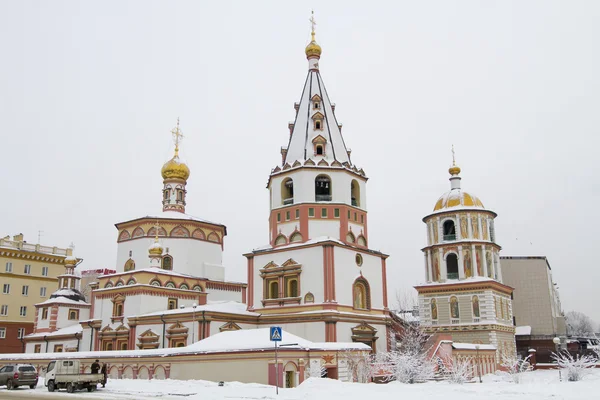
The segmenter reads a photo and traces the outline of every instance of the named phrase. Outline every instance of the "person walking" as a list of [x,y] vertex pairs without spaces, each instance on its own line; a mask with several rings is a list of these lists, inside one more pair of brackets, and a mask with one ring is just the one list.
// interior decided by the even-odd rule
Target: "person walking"
[[107,364],[105,363],[103,363],[101,370],[101,372],[103,375],[102,387],[104,388],[107,382]]
[[99,360],[97,359],[91,366],[91,373],[93,374],[97,374],[99,373],[100,367]]

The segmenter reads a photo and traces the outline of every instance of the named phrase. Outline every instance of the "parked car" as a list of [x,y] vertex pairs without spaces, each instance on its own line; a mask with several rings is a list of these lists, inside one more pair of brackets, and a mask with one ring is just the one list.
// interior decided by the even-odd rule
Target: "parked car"
[[53,392],[58,389],[66,389],[68,393],[72,393],[76,390],[86,389],[90,392],[95,391],[98,385],[104,381],[104,375],[100,373],[80,373],[80,364],[79,360],[56,360],[50,362],[48,365],[45,378],[45,384],[49,392]]
[[38,374],[35,368],[29,364],[11,364],[0,368],[0,386],[6,385],[7,389],[10,390],[14,389],[20,386],[29,386],[32,390],[37,386],[38,380]]

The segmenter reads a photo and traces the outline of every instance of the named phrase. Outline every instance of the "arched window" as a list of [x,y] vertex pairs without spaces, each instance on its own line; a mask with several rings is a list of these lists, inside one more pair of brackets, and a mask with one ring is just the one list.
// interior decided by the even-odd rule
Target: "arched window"
[[456,254],[452,253],[447,255],[446,259],[447,275],[447,279],[457,279],[459,278],[458,269],[458,259]]
[[322,122],[320,120],[316,120],[315,123],[315,129],[319,130],[323,129],[321,128],[322,126]]
[[370,309],[370,292],[368,282],[363,278],[358,278],[355,282],[353,286],[353,302],[354,308],[359,309]]
[[459,306],[457,297],[453,296],[452,296],[450,300],[450,310],[451,318],[456,319],[460,318],[459,317]]
[[160,287],[161,285],[160,281],[156,280],[152,280],[150,283],[151,286],[155,286]]
[[183,283],[182,283],[179,288],[180,289],[185,290],[189,290],[189,286],[187,284]]
[[287,205],[295,203],[294,202],[294,195],[293,180],[290,178],[286,178],[282,183],[281,192],[281,196],[283,205]]
[[269,284],[269,298],[272,299],[276,299],[279,297],[279,293],[278,282],[276,281],[271,281]]
[[478,296],[473,296],[472,301],[472,305],[473,317],[475,318],[479,318],[480,316],[480,312],[479,301]]
[[167,288],[176,288],[176,286],[174,282],[170,281],[164,286]]
[[172,270],[173,266],[173,260],[172,256],[167,255],[162,258],[162,269],[167,270]]
[[352,206],[359,207],[360,207],[360,187],[357,181],[356,180],[352,180],[351,185],[351,202]]
[[276,239],[275,241],[275,245],[283,245],[287,243],[287,240],[285,236],[280,234]]
[[431,316],[432,320],[436,320],[438,319],[438,315],[437,302],[435,298],[431,300]]
[[119,303],[120,304],[116,304],[115,315],[116,316],[123,316],[123,304]]
[[315,180],[315,191],[316,201],[332,201],[331,190],[331,181],[328,175],[318,175]]
[[302,235],[298,232],[296,232],[292,234],[290,238],[290,243],[301,242],[302,242]]
[[446,220],[443,224],[443,239],[446,241],[451,241],[456,240],[456,236],[455,225],[453,220]]
[[324,153],[323,150],[323,146],[321,145],[317,145],[316,148],[316,155],[321,155],[321,157]]
[[202,292],[203,290],[201,286],[199,285],[195,285],[193,288],[194,291]]
[[177,199],[179,202],[183,202],[183,190],[179,189],[177,189]]
[[170,191],[169,189],[165,189],[163,193],[164,193],[164,200],[167,201],[169,199],[170,195]]

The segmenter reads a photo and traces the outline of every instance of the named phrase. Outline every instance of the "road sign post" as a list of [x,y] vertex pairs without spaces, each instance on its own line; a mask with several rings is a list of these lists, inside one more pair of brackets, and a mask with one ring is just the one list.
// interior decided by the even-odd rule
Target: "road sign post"
[[279,376],[278,355],[278,348],[277,344],[282,340],[282,331],[281,327],[273,326],[271,327],[270,328],[270,340],[274,342],[275,346],[275,355],[276,383],[276,394],[278,395]]

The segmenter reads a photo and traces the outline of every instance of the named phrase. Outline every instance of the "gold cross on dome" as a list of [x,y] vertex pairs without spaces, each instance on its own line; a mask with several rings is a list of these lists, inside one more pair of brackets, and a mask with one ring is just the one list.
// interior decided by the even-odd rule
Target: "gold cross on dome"
[[175,150],[176,154],[178,153],[179,149],[179,144],[183,138],[184,137],[180,129],[179,124],[179,117],[177,120],[177,124],[176,128],[172,129],[171,132],[172,133],[175,145]]
[[455,163],[455,153],[454,146],[452,143],[452,152],[453,166],[457,165]]
[[155,242],[158,242],[159,231],[160,227],[158,220],[156,221],[155,230]]
[[314,17],[314,10],[311,10],[311,18],[309,20],[311,23],[311,30],[314,35],[315,32],[315,27],[317,23]]

